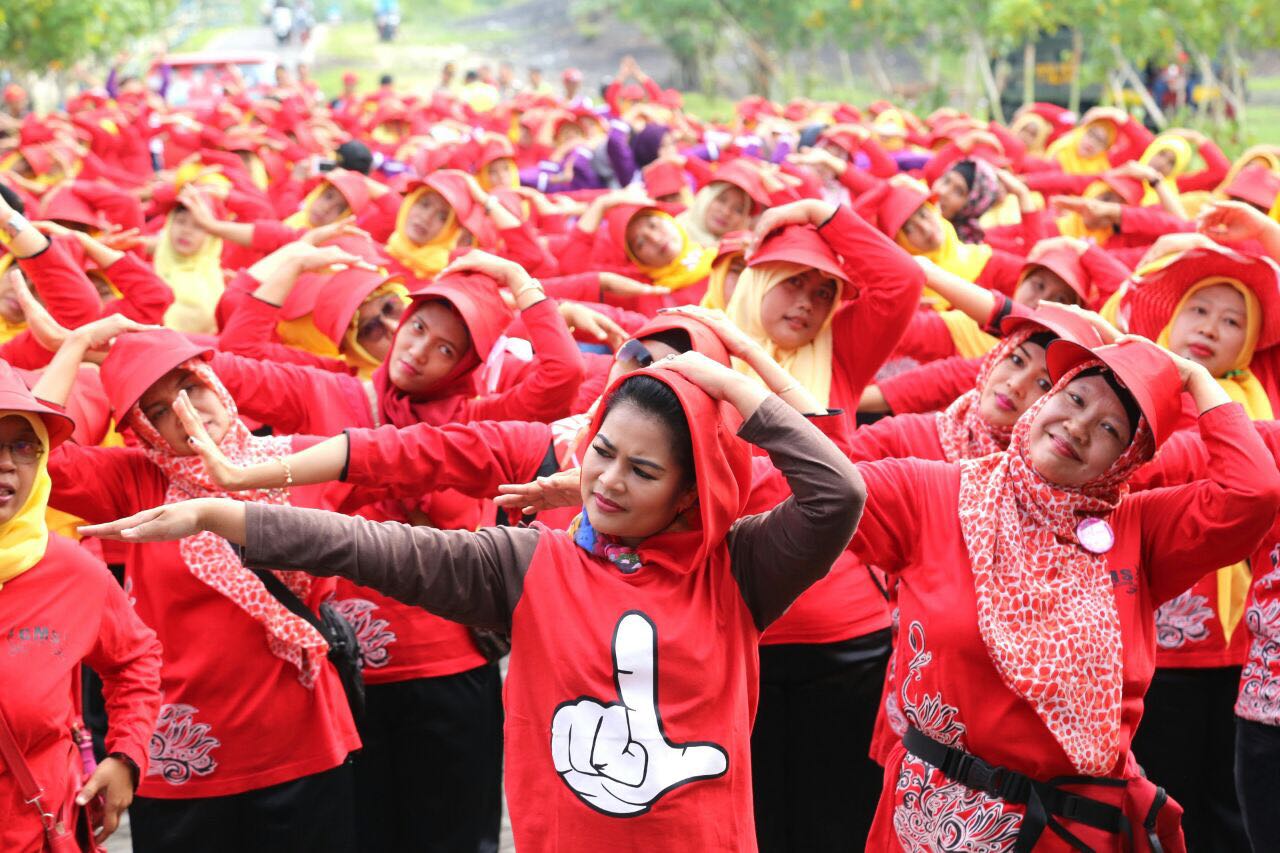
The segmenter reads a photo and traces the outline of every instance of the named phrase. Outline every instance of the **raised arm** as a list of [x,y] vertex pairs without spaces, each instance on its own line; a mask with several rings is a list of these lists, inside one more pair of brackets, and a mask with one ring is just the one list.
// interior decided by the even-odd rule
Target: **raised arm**
[[338,575],[461,624],[508,631],[511,614],[522,592],[523,580],[541,534],[538,529],[501,527],[470,531],[448,531],[389,522],[379,523],[331,512],[220,499],[200,499],[161,506],[115,522],[82,528],[83,534],[131,542],[170,541],[208,530],[239,546],[246,565],[257,568],[290,569],[321,576]]

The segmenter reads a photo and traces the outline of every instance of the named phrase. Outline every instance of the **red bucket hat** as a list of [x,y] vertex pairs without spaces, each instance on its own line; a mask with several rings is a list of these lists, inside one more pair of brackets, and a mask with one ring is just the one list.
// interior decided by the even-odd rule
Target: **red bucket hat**
[[113,345],[100,370],[101,379],[117,423],[123,426],[128,413],[150,386],[171,370],[193,358],[209,360],[214,356],[212,348],[197,344],[178,332],[166,329],[124,334]]
[[1132,206],[1137,206],[1141,203],[1145,190],[1144,184],[1139,180],[1111,171],[1099,175],[1098,180],[1103,182],[1120,196],[1125,204]]
[[1256,350],[1262,350],[1280,343],[1280,267],[1272,259],[1241,254],[1225,247],[1203,247],[1184,252],[1163,266],[1143,274],[1135,273],[1124,285],[1118,316],[1128,331],[1154,340],[1171,320],[1174,311],[1185,294],[1193,285],[1207,278],[1222,277],[1239,280],[1257,296],[1261,310],[1260,327]]
[[326,173],[324,180],[338,190],[346,201],[351,212],[358,215],[367,205],[371,199],[365,176],[345,169],[338,168]]
[[41,199],[39,218],[77,224],[97,229],[106,229],[110,223],[103,211],[93,206],[78,190],[75,182],[69,182],[52,187]]
[[328,279],[320,289],[312,313],[312,320],[317,329],[333,342],[335,346],[340,346],[356,314],[366,299],[383,284],[393,280],[403,283],[404,279],[400,276],[390,276],[384,271],[373,271],[357,268],[353,268],[339,272]]
[[716,261],[728,256],[743,253],[752,235],[750,231],[741,230],[730,232],[723,235],[717,247]]
[[[786,262],[814,268],[847,284],[851,283],[839,259],[835,253],[812,225],[791,225],[773,232],[767,236],[749,260],[748,267],[757,267],[769,262]],[[845,288],[845,298],[852,297],[849,288]]]
[[1093,303],[1096,292],[1091,277],[1081,261],[1079,254],[1071,247],[1055,247],[1026,262],[1021,269],[1019,276],[1019,282],[1037,267],[1044,268],[1063,280],[1080,298],[1083,303],[1088,305]]
[[768,207],[772,202],[764,187],[761,174],[757,169],[740,159],[727,162],[711,175],[711,182],[726,182],[743,190],[750,198],[754,204],[762,207]]
[[475,236],[480,246],[493,246],[497,240],[496,231],[483,208],[475,203],[467,180],[469,176],[463,171],[452,169],[443,169],[435,172],[426,179],[423,184],[441,195],[453,210],[460,224],[468,231]]
[[646,166],[642,171],[642,176],[645,187],[649,195],[655,198],[679,193],[688,187],[683,170],[677,163],[666,161],[656,161]]
[[889,182],[861,196],[853,205],[853,210],[891,239],[895,237],[909,218],[923,205],[933,198],[927,186],[917,180]]
[[1280,176],[1261,164],[1250,164],[1240,170],[1224,191],[1227,196],[1250,204],[1265,211],[1269,211],[1274,205],[1277,198],[1280,194]]
[[1075,366],[1095,359],[1101,361],[1133,396],[1152,431],[1156,448],[1160,446],[1174,430],[1182,414],[1182,395],[1183,385],[1174,362],[1164,350],[1149,342],[1129,339],[1116,344],[1091,349],[1068,340],[1059,340],[1051,343],[1045,356],[1050,379],[1055,382]]
[[1104,342],[1094,325],[1086,319],[1067,309],[1050,304],[1045,304],[1032,311],[1015,305],[1015,312],[1005,317],[1000,321],[1001,335],[1007,337],[1019,329],[1030,325],[1038,327],[1053,334],[1058,338],[1092,348],[1102,346]]
[[49,449],[54,448],[72,434],[75,424],[71,417],[56,408],[37,399],[31,392],[18,374],[7,362],[0,360],[0,413],[9,412],[22,412],[32,414],[40,418],[44,425],[49,438]]

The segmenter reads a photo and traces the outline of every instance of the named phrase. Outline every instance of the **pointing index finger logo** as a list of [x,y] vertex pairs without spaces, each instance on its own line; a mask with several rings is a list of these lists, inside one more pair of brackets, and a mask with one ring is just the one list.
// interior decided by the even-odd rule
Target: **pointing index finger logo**
[[658,702],[657,638],[654,623],[641,611],[627,611],[615,627],[612,650],[618,702],[607,702],[584,696],[558,705],[552,720],[552,758],[557,773],[584,804],[609,816],[626,817],[644,814],[667,792],[686,783],[722,776],[728,769],[728,755],[722,747],[710,742],[671,743],[664,732]]

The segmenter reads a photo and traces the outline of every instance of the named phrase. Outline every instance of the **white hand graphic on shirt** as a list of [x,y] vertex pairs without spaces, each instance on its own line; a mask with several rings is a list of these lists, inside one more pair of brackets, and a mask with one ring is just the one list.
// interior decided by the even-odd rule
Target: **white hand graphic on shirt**
[[613,640],[613,658],[619,702],[609,704],[587,697],[559,705],[552,720],[552,755],[555,769],[579,798],[590,807],[609,815],[624,817],[645,814],[663,794],[683,784],[724,775],[728,766],[727,752],[716,744],[701,742],[674,744],[665,737],[657,706],[656,629],[645,613],[629,611],[618,621]]

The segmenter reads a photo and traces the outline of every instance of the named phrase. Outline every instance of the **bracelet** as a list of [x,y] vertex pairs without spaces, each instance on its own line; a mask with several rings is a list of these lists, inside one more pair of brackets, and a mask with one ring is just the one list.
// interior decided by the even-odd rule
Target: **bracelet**
[[781,397],[793,391],[800,389],[801,385],[800,381],[794,381],[776,393],[777,396]]
[[287,456],[282,456],[277,460],[283,468],[285,473],[285,482],[283,488],[291,488],[293,484],[293,477],[290,464],[288,460]]
[[15,210],[8,219],[0,225],[0,244],[7,246],[21,231],[30,226],[29,222],[23,214]]

